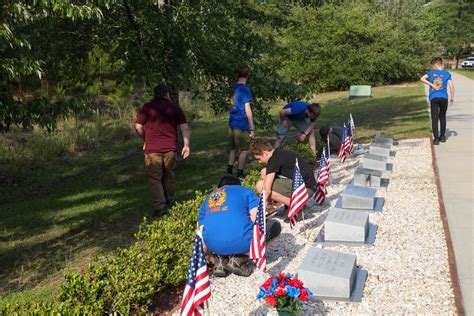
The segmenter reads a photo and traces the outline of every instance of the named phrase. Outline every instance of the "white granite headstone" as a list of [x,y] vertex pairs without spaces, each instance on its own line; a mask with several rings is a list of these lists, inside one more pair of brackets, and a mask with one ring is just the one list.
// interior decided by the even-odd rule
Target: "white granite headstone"
[[369,153],[371,154],[387,157],[391,156],[390,155],[390,151],[392,147],[388,144],[380,143],[371,143],[369,147]]
[[376,135],[375,138],[374,142],[379,143],[390,144],[388,145],[392,146],[394,145],[394,141],[392,137],[390,137],[382,135]]
[[371,154],[365,154],[362,160],[362,164],[363,168],[372,169],[374,170],[385,171],[387,170],[387,157]]
[[367,236],[369,225],[369,216],[368,212],[353,211],[340,209],[332,209],[325,220],[324,225],[324,237],[326,241],[335,241],[358,242],[365,242]]
[[375,201],[376,189],[372,188],[365,187],[352,185],[348,185],[341,194],[342,208],[353,209],[365,209],[370,210],[374,209]]
[[298,278],[313,292],[319,297],[350,299],[356,274],[356,256],[351,254],[341,253],[329,250],[313,247],[308,252],[298,270]]
[[353,184],[357,186],[379,187],[381,186],[381,182],[382,172],[378,170],[369,169],[361,167],[358,167],[355,172],[354,175],[354,179]]

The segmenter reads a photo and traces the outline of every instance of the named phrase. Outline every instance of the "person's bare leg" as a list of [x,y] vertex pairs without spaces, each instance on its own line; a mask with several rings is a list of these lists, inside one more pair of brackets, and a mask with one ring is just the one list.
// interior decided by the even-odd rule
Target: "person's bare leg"
[[261,194],[263,190],[263,180],[258,180],[260,181],[257,181],[256,185],[256,189],[259,194]]
[[228,165],[233,165],[235,163],[236,157],[236,151],[237,150],[233,149],[229,151],[229,156]]
[[245,166],[247,159],[247,158],[249,151],[247,150],[241,150],[240,154],[239,155],[238,166],[238,170],[243,170]]
[[287,206],[288,206],[290,202],[290,198],[283,195],[277,192],[273,191],[272,192],[271,199],[274,201],[285,204]]
[[316,156],[317,152],[316,151],[316,139],[314,131],[315,130],[311,131],[308,138],[308,142],[314,155]]
[[228,174],[232,174],[233,172],[233,166],[235,162],[236,158],[236,151],[235,149],[231,149],[229,152],[229,157],[227,171]]

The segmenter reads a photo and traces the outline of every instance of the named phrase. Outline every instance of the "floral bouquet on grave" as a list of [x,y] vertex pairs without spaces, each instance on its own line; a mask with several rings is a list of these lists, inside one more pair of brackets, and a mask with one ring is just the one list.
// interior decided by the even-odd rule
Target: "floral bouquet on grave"
[[307,288],[305,288],[303,282],[295,278],[290,274],[286,275],[281,273],[276,276],[271,277],[260,286],[260,290],[257,296],[257,299],[264,299],[267,304],[276,308],[280,315],[299,315],[300,306],[302,301],[308,301],[314,294]]

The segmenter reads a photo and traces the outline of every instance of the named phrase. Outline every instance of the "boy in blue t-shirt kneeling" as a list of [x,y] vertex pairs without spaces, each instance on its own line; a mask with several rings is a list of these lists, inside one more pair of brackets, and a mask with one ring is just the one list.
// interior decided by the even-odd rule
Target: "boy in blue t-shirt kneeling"
[[[208,195],[201,206],[198,217],[198,222],[207,251],[217,255],[214,271],[214,275],[221,277],[226,276],[226,272],[230,272],[243,276],[248,276],[252,273],[252,269],[248,264],[248,258],[254,223],[256,217],[259,200],[256,194],[249,188],[240,185],[240,179],[231,175],[226,175],[220,181],[217,188]],[[281,231],[281,225],[277,220],[271,219],[266,220],[266,240],[268,241],[278,236]]]

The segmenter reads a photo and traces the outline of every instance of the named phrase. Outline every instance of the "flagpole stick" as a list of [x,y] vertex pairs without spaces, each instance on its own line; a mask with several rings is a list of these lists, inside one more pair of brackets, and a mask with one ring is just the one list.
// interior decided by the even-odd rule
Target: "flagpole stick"
[[206,313],[208,316],[209,316],[211,315],[208,301],[207,300],[203,303],[205,303]]
[[306,227],[304,213],[304,209],[302,209],[302,214],[303,224],[305,239],[308,240],[307,234],[306,231]]

